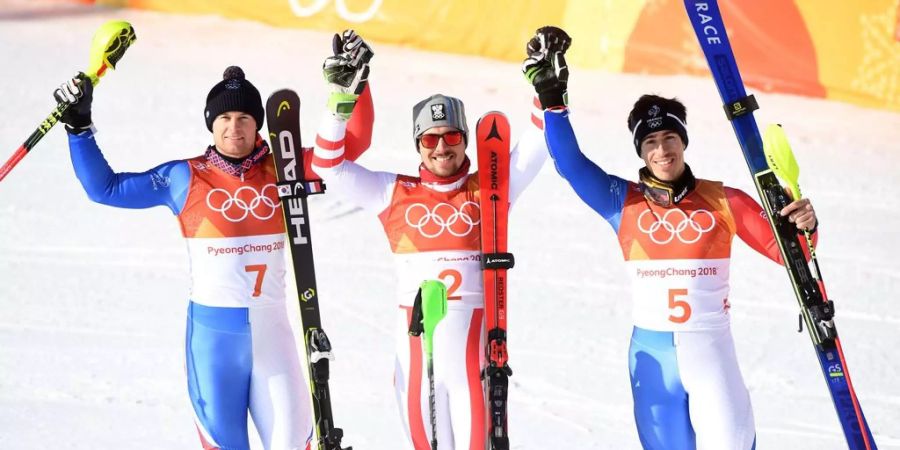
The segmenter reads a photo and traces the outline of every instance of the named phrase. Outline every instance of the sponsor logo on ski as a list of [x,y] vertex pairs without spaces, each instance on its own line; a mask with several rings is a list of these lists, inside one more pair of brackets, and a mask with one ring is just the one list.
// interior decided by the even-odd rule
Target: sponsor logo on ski
[[493,118],[491,129],[485,139],[485,141],[492,139],[496,139],[502,142],[503,140],[497,128],[497,125],[496,118]]
[[498,157],[497,152],[491,150],[490,161],[491,190],[495,190],[498,189],[499,184],[498,177],[499,179],[498,162]]
[[280,151],[281,156],[284,161],[283,176],[283,181],[294,181],[297,179],[296,168],[296,158],[293,135],[287,130],[283,130],[278,135]]
[[[237,189],[233,194],[224,189],[219,188],[211,189],[206,196],[206,202],[209,209],[219,213],[227,220],[234,223],[240,222],[251,216],[259,220],[267,220],[273,217],[279,205],[272,195],[277,194],[275,184],[266,184],[260,192],[251,186],[243,186]],[[268,191],[272,193],[267,195]]]
[[[638,218],[638,229],[649,236],[652,242],[663,246],[676,239],[684,244],[692,244],[699,241],[702,235],[712,230],[716,224],[715,217],[707,210],[699,209],[688,215],[680,209],[670,209],[661,218],[654,212],[650,210],[643,211]],[[673,224],[672,219],[678,220]]]
[[[287,208],[288,221],[293,228],[291,235],[292,242],[296,245],[305,245],[309,243],[308,237],[304,234],[305,216],[305,210],[303,198],[289,198],[285,200]],[[283,130],[278,134],[279,144],[279,152],[284,161],[284,166],[282,170],[283,181],[293,182],[297,180],[297,165],[295,148],[293,134],[288,130]],[[303,191],[302,183],[298,183],[294,184],[294,195]],[[285,187],[290,190],[290,186]]]
[[829,378],[839,378],[844,377],[844,372],[840,363],[836,363],[829,366],[828,371]]
[[315,289],[311,288],[307,289],[307,290],[300,294],[300,297],[302,301],[306,302],[314,298],[316,294]]
[[446,232],[459,238],[468,235],[480,222],[480,207],[477,202],[466,201],[457,209],[454,205],[442,202],[431,208],[421,203],[410,204],[405,213],[406,223],[417,230],[425,238],[435,238]]
[[702,30],[703,35],[706,36],[707,43],[717,45],[722,43],[720,36],[722,34],[719,29],[712,25],[707,24],[713,20],[712,16],[702,13],[709,12],[709,2],[696,2],[694,5],[695,11],[701,20]]
[[497,308],[501,320],[505,319],[505,307],[506,309],[505,300],[505,287],[506,289],[505,277],[498,273],[496,278]]

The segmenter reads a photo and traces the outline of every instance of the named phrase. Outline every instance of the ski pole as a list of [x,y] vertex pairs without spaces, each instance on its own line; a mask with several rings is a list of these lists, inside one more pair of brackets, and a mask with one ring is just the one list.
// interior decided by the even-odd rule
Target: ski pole
[[[775,174],[779,178],[787,184],[794,200],[799,200],[802,196],[798,182],[800,169],[783,129],[779,124],[770,124],[764,132],[763,141],[763,149],[769,166]],[[833,306],[829,300],[821,274],[810,230],[803,230],[810,253],[810,260],[813,266],[812,276],[818,285],[824,300],[833,314]],[[849,372],[845,368],[844,373],[847,383],[848,390],[852,393],[852,403],[860,429],[867,429]],[[835,337],[834,342],[841,360],[844,361],[843,351],[839,340]],[[869,442],[869,435],[862,433],[863,443],[867,449],[872,448],[874,444]],[[833,321],[830,326],[834,328]]]
[[[763,149],[769,166],[779,179],[786,183],[794,200],[798,200],[803,197],[798,183],[800,169],[781,125],[771,123],[764,132],[763,143]],[[802,230],[810,252],[810,260],[813,264],[814,269],[813,274],[814,278],[822,284],[822,278],[810,230]],[[824,284],[821,288],[824,295]]]
[[[136,39],[134,28],[126,21],[109,21],[102,25],[94,34],[90,51],[90,65],[86,73],[93,86],[97,85],[108,69],[113,69],[129,47]],[[58,103],[54,109],[28,138],[0,168],[0,181],[2,181],[6,176],[28,153],[60,119],[69,107],[68,103]]]
[[423,335],[423,345],[426,357],[427,373],[429,381],[429,402],[430,422],[432,431],[431,450],[438,450],[437,429],[433,361],[433,337],[436,326],[447,314],[447,293],[446,286],[439,280],[425,280],[421,284],[417,295],[409,328],[409,335],[414,336]]

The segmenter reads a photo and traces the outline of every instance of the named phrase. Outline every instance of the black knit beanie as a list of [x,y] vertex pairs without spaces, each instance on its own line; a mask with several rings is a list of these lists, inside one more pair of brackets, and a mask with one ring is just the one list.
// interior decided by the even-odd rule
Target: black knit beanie
[[670,130],[676,132],[681,138],[686,148],[688,144],[688,139],[686,127],[686,108],[681,102],[674,98],[670,99],[654,95],[643,95],[638,99],[628,117],[628,127],[632,134],[636,151],[639,157],[641,153],[641,143],[646,136],[652,133],[663,130]]
[[264,119],[264,111],[259,91],[250,81],[246,80],[243,70],[237,66],[229,66],[224,72],[222,81],[213,86],[207,97],[205,111],[205,117],[207,128],[212,132],[212,125],[217,116],[228,111],[237,111],[246,113],[252,116],[256,121],[257,131],[261,129]]

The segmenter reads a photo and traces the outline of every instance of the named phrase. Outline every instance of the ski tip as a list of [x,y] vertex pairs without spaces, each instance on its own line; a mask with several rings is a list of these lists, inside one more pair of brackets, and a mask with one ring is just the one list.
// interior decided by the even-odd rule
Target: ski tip
[[503,113],[496,111],[491,111],[486,113],[479,119],[476,127],[477,133],[477,141],[480,143],[492,140],[496,140],[500,142],[508,142],[510,131],[510,125],[508,120]]
[[266,104],[266,114],[270,116],[279,117],[283,112],[298,108],[300,104],[300,100],[298,94],[294,91],[290,89],[281,89],[272,93],[268,98]]
[[489,111],[484,114],[479,118],[477,123],[479,124],[486,119],[492,118],[496,118],[500,117],[506,120],[506,115],[500,111],[492,110],[493,111]]
[[270,94],[267,100],[267,105],[274,100],[297,99],[299,102],[299,95],[294,90],[287,88],[277,90]]

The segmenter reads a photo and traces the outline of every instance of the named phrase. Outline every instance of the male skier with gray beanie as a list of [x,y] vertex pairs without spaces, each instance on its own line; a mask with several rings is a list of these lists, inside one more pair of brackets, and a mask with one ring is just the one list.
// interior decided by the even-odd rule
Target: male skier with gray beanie
[[[479,184],[466,155],[469,133],[464,104],[460,99],[436,93],[415,104],[412,116],[413,143],[420,161],[417,176],[371,171],[347,159],[344,154],[346,117],[337,113],[325,114],[319,129],[313,166],[333,190],[379,218],[392,253],[399,281],[395,324],[396,356],[394,386],[402,421],[405,447],[420,450],[430,449],[431,435],[428,382],[424,378],[424,354],[418,337],[410,337],[408,333],[416,292],[423,279],[441,279],[448,288],[448,312],[434,330],[433,351],[437,443],[444,450],[483,450],[485,443],[485,402],[480,374],[484,363],[483,280],[481,266]],[[536,175],[547,158],[540,117],[533,114],[531,124],[511,153],[510,198],[513,203]],[[328,69],[336,56],[325,61],[326,78],[337,94],[353,88],[346,83],[337,82]],[[349,30],[342,36],[346,39],[359,39],[355,33]]]
[[[164,205],[176,216],[189,250],[192,285],[187,311],[186,354],[187,386],[197,430],[204,449],[250,450],[247,416],[251,415],[265,450],[308,449],[312,433],[310,394],[304,379],[295,338],[289,324],[286,306],[285,228],[276,189],[276,178],[268,145],[259,134],[265,116],[260,94],[239,67],[231,66],[208,93],[203,118],[214,140],[199,157],[170,161],[142,173],[114,173],[104,158],[95,140],[91,114],[93,87],[82,73],[65,83],[53,94],[57,100],[71,105],[61,120],[66,124],[73,167],[91,201],[123,208],[147,208]],[[364,92],[358,119],[349,123],[348,158],[355,158],[369,146],[372,125],[371,98]]]

